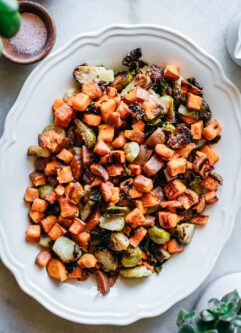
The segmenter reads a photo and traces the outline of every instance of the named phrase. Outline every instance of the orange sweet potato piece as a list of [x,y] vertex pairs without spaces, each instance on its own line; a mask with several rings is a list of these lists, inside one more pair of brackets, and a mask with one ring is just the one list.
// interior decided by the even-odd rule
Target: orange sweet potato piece
[[184,158],[177,158],[172,160],[167,163],[167,169],[169,173],[172,177],[177,176],[179,174],[184,173],[186,172],[187,164],[187,160]]
[[61,98],[59,98],[55,100],[52,106],[53,111],[56,111],[59,107],[65,103],[63,99]]
[[131,113],[129,108],[127,104],[123,101],[122,100],[116,110],[116,112],[118,112],[119,113],[122,120],[127,119],[130,114]]
[[209,125],[204,128],[202,133],[205,138],[210,141],[211,140],[213,140],[215,138],[221,133],[222,129],[221,125],[219,121],[215,119]]
[[64,229],[61,225],[60,226],[57,222],[53,227],[48,233],[49,238],[51,238],[51,240],[55,240],[62,236],[67,232],[65,228]]
[[86,94],[87,95],[92,99],[99,98],[102,96],[102,92],[99,86],[95,81],[91,81],[91,82],[86,83],[82,85],[82,93]]
[[106,202],[109,202],[111,199],[114,193],[114,186],[112,182],[108,181],[106,182],[102,182],[100,186],[100,189],[101,193],[103,196]]
[[29,225],[26,232],[26,241],[31,242],[38,243],[40,241],[41,231],[40,225]]
[[200,120],[192,124],[191,125],[191,131],[193,139],[201,139],[202,135],[203,127],[203,122],[204,121]]
[[49,276],[57,280],[62,282],[66,280],[67,278],[66,270],[65,266],[60,260],[56,259],[52,259],[48,262],[47,267],[47,271]]
[[29,176],[32,183],[35,187],[42,186],[40,185],[45,185],[46,183],[46,178],[44,174],[36,171],[33,171]]
[[191,84],[187,81],[186,80],[182,80],[181,85],[181,91],[184,93],[192,93],[198,95],[200,95],[202,92],[202,90],[195,86]]
[[201,185],[209,191],[217,191],[218,187],[219,184],[217,180],[210,176],[208,176],[208,177],[203,180],[202,179]]
[[128,168],[130,171],[132,175],[136,175],[137,176],[141,174],[142,173],[142,169],[140,165],[139,164],[135,164],[133,163],[134,164],[130,164],[129,163]]
[[146,145],[151,147],[155,147],[158,144],[163,144],[165,140],[165,134],[161,128],[157,128],[149,137],[146,141]]
[[90,241],[90,237],[91,237],[89,232],[83,231],[85,232],[82,232],[76,236],[76,240],[77,242],[80,246],[82,248],[85,250],[87,250],[89,246]]
[[114,127],[110,125],[102,124],[103,125],[99,125],[98,130],[99,128],[98,139],[102,140],[107,143],[111,143],[113,141],[114,135]]
[[138,175],[134,180],[134,185],[137,190],[137,191],[142,192],[150,192],[153,188],[153,184],[152,179],[146,177],[142,175]]
[[165,229],[168,229],[175,228],[178,222],[180,221],[180,217],[176,214],[175,214],[168,212],[159,212],[158,214],[159,222],[160,226]]
[[95,266],[97,262],[97,260],[93,254],[87,253],[83,255],[78,261],[78,265],[81,267],[91,268],[95,267]]
[[144,132],[142,132],[138,130],[132,129],[134,130],[125,130],[124,133],[125,138],[129,139],[128,140],[136,142],[140,144],[144,142]]
[[86,114],[88,113],[84,114],[83,118],[83,122],[90,126],[98,126],[101,122],[101,116],[94,114]]
[[200,110],[202,103],[203,98],[200,96],[195,95],[191,93],[188,93],[187,96],[187,108],[193,110]]
[[99,220],[101,216],[101,212],[99,209],[97,210],[90,216],[86,222],[85,229],[85,231],[89,231],[89,232],[91,231],[99,224]]
[[123,147],[127,140],[126,139],[124,135],[122,134],[124,133],[121,133],[113,140],[112,145],[114,148],[119,148]]
[[177,81],[179,78],[179,65],[177,64],[170,64],[166,65],[164,72],[164,76],[169,79],[172,80]]
[[72,272],[67,274],[69,280],[70,279],[77,279],[81,281],[83,281],[87,279],[88,277],[88,273],[83,269],[79,266],[76,266],[76,267]]
[[51,259],[51,253],[48,251],[41,251],[36,258],[35,263],[41,268],[42,268],[46,267],[48,263]]
[[38,189],[34,188],[28,187],[26,190],[24,197],[24,200],[27,202],[32,202],[36,199],[39,198],[39,193]]
[[75,218],[73,223],[71,225],[69,229],[67,230],[72,234],[77,235],[81,232],[83,232],[86,226],[85,222],[84,222],[81,220],[77,218]]
[[48,204],[45,200],[38,198],[36,198],[33,202],[33,203],[31,207],[32,210],[43,213],[47,208]]
[[61,165],[60,162],[54,159],[51,162],[47,163],[45,167],[44,172],[46,176],[52,176],[56,175],[58,167],[59,169]]
[[171,254],[175,254],[180,253],[184,251],[184,247],[180,242],[175,239],[170,240],[167,244],[167,251]]
[[164,189],[164,193],[166,197],[170,200],[174,200],[175,199],[180,195],[186,191],[186,187],[180,180],[176,179],[167,184]]
[[66,167],[62,167],[58,169],[57,170],[57,178],[59,183],[61,184],[68,183],[74,180],[71,168],[70,166],[64,166]]
[[155,151],[162,159],[167,160],[167,161],[172,159],[174,155],[174,150],[173,150],[165,145],[166,144],[157,144],[155,147]]
[[61,215],[64,218],[73,217],[77,217],[79,212],[77,206],[75,204],[71,203],[69,199],[67,198],[60,198],[59,201],[61,212],[60,216]]
[[198,215],[200,216],[193,217],[191,220],[192,223],[200,225],[204,225],[208,223],[209,217],[204,215]]
[[196,144],[194,143],[190,143],[185,146],[180,148],[176,151],[179,156],[186,158],[188,158],[190,154],[193,150],[194,148],[195,150]]
[[122,123],[121,117],[119,113],[117,112],[113,112],[111,113],[110,113],[108,118],[107,120],[107,124],[111,125],[115,128],[117,128],[121,127]]
[[138,191],[135,187],[134,185],[129,191],[129,194],[130,198],[134,199],[141,198],[143,195],[143,193]]
[[107,122],[108,120],[109,114],[115,111],[117,107],[117,103],[115,99],[109,99],[101,104],[101,117],[104,122]]
[[154,154],[153,155],[146,163],[145,163],[143,167],[143,171],[148,175],[146,176],[153,176],[159,172],[162,168],[164,165],[163,161],[160,159],[158,155]]
[[110,152],[109,159],[110,163],[124,163],[125,161],[125,155],[124,151],[120,150],[114,150]]
[[55,122],[56,126],[64,128],[67,128],[69,125],[73,117],[74,112],[73,111],[72,107],[66,103],[64,103],[56,109],[54,113],[55,115]]
[[126,101],[131,103],[136,101],[137,98],[136,93],[136,89],[132,90],[128,93],[128,94],[124,96],[124,98]]
[[98,155],[104,156],[105,155],[106,155],[110,153],[110,148],[102,139],[98,139],[94,148],[94,152]]
[[29,215],[28,213],[30,219],[35,223],[39,223],[44,217],[44,213],[42,212],[35,211],[31,209],[30,208]]
[[143,227],[139,227],[135,232],[133,236],[129,239],[129,241],[132,246],[137,247],[141,242],[144,238],[147,232],[147,230]]
[[143,206],[146,207],[152,207],[157,205],[160,204],[160,198],[153,193],[151,192],[147,192],[149,193],[145,193],[142,198]]
[[145,214],[147,209],[145,208],[144,208],[142,200],[138,199],[139,200],[135,200],[135,204],[137,208],[141,211],[142,214]]
[[91,101],[90,97],[87,94],[83,93],[79,93],[72,98],[72,103],[71,103],[73,108],[77,111],[83,111],[90,105]]
[[113,165],[108,165],[106,168],[107,171],[110,177],[114,177],[119,176],[125,172],[125,170],[123,166],[124,165],[118,164],[111,164]]
[[199,150],[207,156],[208,160],[210,165],[212,166],[216,164],[220,158],[218,154],[208,145],[205,145]]
[[93,163],[92,165],[91,163],[90,169],[93,174],[100,177],[105,181],[108,181],[109,179],[109,175],[107,171],[102,165],[97,163]]
[[58,221],[57,217],[53,215],[49,215],[40,222],[41,226],[46,234],[47,233],[48,233]]
[[65,190],[64,186],[63,186],[59,184],[55,189],[55,190],[57,197],[58,198],[59,198],[64,195],[65,191]]
[[73,154],[71,152],[64,148],[57,156],[57,158],[64,162],[66,164],[70,164],[70,162],[71,162],[73,158]]
[[142,225],[145,221],[145,217],[144,216],[138,208],[136,208],[133,210],[125,216],[125,222],[131,226],[133,228],[135,228]]
[[206,203],[211,204],[212,204],[218,201],[218,199],[216,195],[216,192],[214,191],[210,191],[204,194],[204,195]]

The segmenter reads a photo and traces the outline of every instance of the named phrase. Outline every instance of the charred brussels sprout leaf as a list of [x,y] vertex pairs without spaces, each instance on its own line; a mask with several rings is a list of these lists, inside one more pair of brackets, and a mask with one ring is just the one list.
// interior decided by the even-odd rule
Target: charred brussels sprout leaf
[[209,122],[212,116],[212,113],[208,104],[203,100],[202,102],[201,109],[199,111],[198,119],[203,120],[205,125],[207,122],[208,124],[208,120]]
[[180,148],[186,145],[192,141],[192,135],[190,130],[184,125],[180,125],[176,127],[176,128],[172,133],[169,138],[167,143],[171,148],[176,149]]
[[73,74],[75,80],[80,83],[83,84],[96,80],[98,84],[99,82],[107,84],[113,82],[114,80],[114,74],[113,70],[109,69],[109,70],[101,66],[89,66],[86,65],[82,66],[78,66],[74,69]]
[[200,85],[198,81],[193,77],[190,77],[186,79],[186,81],[195,86],[201,90],[203,89]]
[[201,195],[206,193],[208,191],[202,186],[201,181],[202,183],[202,178],[199,176],[195,176],[195,178],[189,183],[189,187],[198,194]]
[[157,93],[162,96],[165,95],[172,95],[173,90],[173,86],[172,82],[164,78],[165,79],[159,80],[157,81],[153,88],[153,90]]
[[96,189],[92,189],[94,190],[91,190],[90,195],[89,197],[91,201],[99,203],[100,201],[101,203],[102,197],[102,196],[100,192]]
[[128,212],[129,208],[128,210],[128,207],[124,206],[109,206],[106,210],[107,213],[110,214],[123,214],[127,212]]
[[129,67],[129,71],[134,70],[134,71],[147,65],[144,61],[140,60],[140,59],[142,56],[142,52],[141,48],[138,48],[133,50],[129,53],[123,58],[122,63],[123,65]]

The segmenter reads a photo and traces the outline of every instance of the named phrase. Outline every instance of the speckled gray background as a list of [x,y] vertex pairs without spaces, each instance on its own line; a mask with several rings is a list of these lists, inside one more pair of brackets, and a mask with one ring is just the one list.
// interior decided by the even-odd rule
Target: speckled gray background
[[[39,2],[45,5],[54,17],[57,27],[57,38],[55,49],[57,49],[77,34],[97,29],[113,23],[151,23],[165,25],[184,33],[191,38],[220,61],[228,77],[241,89],[241,69],[233,63],[229,57],[225,48],[225,30],[227,25],[234,16],[241,11],[241,0],[228,1],[224,0],[123,0],[43,0]],[[188,309],[194,306],[205,286],[218,277],[227,273],[241,271],[241,228],[238,216],[232,236],[223,251],[211,274],[199,289],[189,297],[173,307],[163,315],[155,318],[142,320],[127,327],[101,326],[91,326],[74,324],[57,317],[46,310],[40,305],[21,291],[11,273],[0,262],[0,333],[82,333],[127,333],[172,333],[176,332],[175,318],[179,308],[184,307]],[[13,104],[25,80],[36,65],[22,66],[12,64],[1,58],[0,63],[0,134],[2,134],[5,117]]]

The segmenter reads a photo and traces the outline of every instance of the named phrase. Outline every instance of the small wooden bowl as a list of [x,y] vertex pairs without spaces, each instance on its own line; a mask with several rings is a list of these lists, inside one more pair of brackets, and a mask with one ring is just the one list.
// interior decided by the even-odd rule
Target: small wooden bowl
[[16,51],[11,45],[9,39],[2,38],[3,46],[3,56],[11,61],[15,63],[22,64],[32,64],[37,62],[45,57],[50,52],[54,45],[56,38],[56,29],[55,24],[52,18],[46,9],[41,5],[37,3],[30,1],[19,1],[20,13],[26,12],[35,14],[40,17],[43,21],[47,29],[47,38],[46,43],[43,49],[38,53],[33,55],[25,54]]

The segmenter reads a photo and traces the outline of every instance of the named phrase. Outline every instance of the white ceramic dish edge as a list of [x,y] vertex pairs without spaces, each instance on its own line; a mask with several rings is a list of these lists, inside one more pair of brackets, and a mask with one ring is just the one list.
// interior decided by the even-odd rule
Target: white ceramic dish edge
[[[29,90],[33,89],[45,71],[54,61],[58,61],[58,58],[62,58],[65,53],[68,53],[72,46],[78,41],[84,44],[89,38],[94,43],[98,44],[107,35],[111,35],[114,31],[127,30],[133,31],[136,30],[140,33],[150,32],[151,30],[158,31],[165,31],[175,35],[185,43],[202,62],[205,60],[206,64],[212,71],[216,79],[218,85],[224,85],[230,96],[232,96],[232,100],[236,100],[235,115],[240,127],[240,118],[237,113],[241,108],[241,103],[240,94],[237,88],[228,80],[223,71],[220,64],[211,56],[204,51],[188,38],[179,33],[168,28],[149,24],[147,25],[113,25],[99,31],[83,34],[75,38],[65,46],[48,57],[33,71],[24,85],[14,105],[8,115],[6,119],[4,132],[0,142],[0,152],[2,157],[6,148],[15,142],[15,138],[14,133],[11,129],[11,124],[16,122],[19,110],[20,99],[22,108],[28,97]],[[163,306],[157,306],[140,309],[137,306],[135,311],[132,311],[129,316],[121,317],[113,317],[110,321],[108,313],[101,318],[93,319],[93,317],[83,316],[79,319],[63,308],[56,308],[35,289],[25,281],[25,276],[21,270],[21,265],[15,260],[7,243],[5,234],[1,223],[0,228],[0,247],[1,259],[14,275],[20,287],[28,294],[34,298],[45,307],[52,312],[68,320],[89,324],[105,324],[126,325],[142,318],[150,317],[158,315],[164,312],[177,302],[191,294],[204,280],[210,272],[214,265],[225,243],[231,235],[235,219],[235,216],[240,206],[237,205],[236,210],[232,215],[229,225],[229,230],[226,234],[226,239],[221,239],[217,247],[216,255],[211,258],[209,262],[208,269],[202,272],[198,280],[188,289],[177,294]],[[238,192],[241,177],[238,178],[235,194],[235,202],[241,202],[241,196]]]

